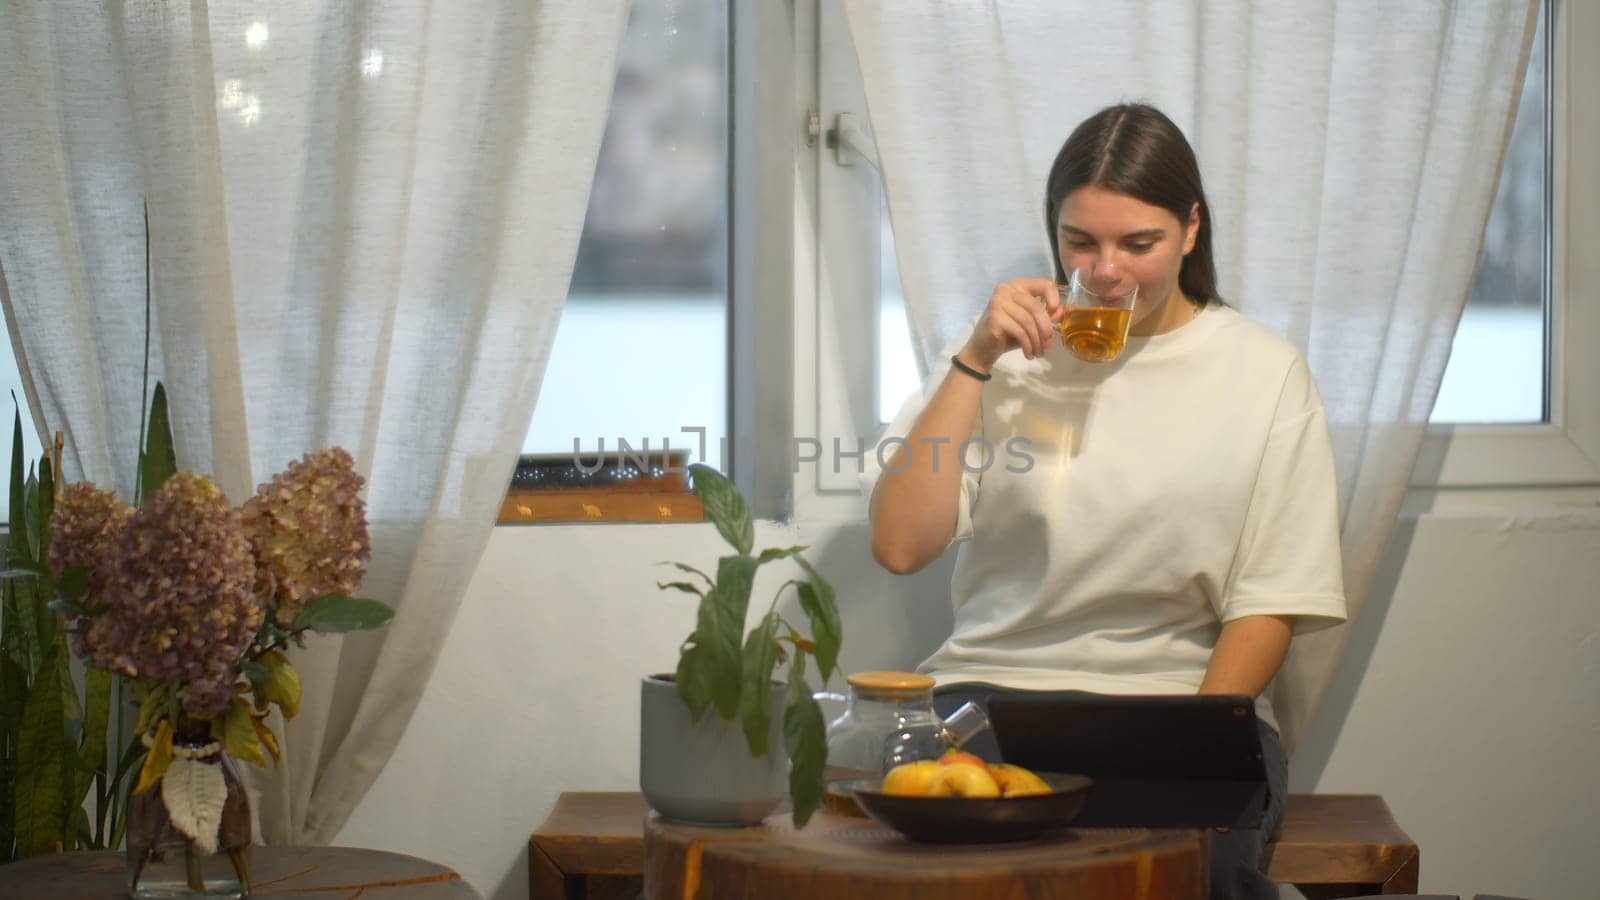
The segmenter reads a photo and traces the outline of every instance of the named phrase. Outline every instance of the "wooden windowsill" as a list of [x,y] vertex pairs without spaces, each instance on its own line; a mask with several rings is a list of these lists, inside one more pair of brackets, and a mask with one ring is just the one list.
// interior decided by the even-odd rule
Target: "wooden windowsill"
[[691,493],[663,492],[644,492],[625,490],[569,488],[565,489],[534,491],[509,490],[497,520],[499,524],[575,523],[598,522],[704,522],[704,509],[699,497]]
[[641,472],[636,462],[607,457],[599,469],[574,479],[573,459],[561,456],[525,456],[519,463],[518,471],[502,505],[496,524],[538,524],[615,522],[634,523],[705,522],[704,507],[685,476],[686,456],[681,450],[666,461],[657,457],[647,462],[651,469]]

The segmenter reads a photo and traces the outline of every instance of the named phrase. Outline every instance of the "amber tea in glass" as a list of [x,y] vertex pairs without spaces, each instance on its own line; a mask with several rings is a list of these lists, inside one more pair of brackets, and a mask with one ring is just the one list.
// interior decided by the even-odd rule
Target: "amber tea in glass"
[[1133,309],[1137,295],[1137,283],[1109,266],[1095,273],[1075,268],[1067,285],[1057,285],[1065,313],[1058,326],[1065,348],[1075,356],[1087,362],[1104,362],[1116,359],[1124,348],[1131,324]]

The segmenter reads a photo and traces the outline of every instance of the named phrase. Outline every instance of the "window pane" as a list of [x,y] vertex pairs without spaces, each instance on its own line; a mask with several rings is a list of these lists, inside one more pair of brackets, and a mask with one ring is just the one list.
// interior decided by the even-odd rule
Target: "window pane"
[[589,460],[604,436],[609,457],[621,437],[637,450],[644,438],[658,452],[663,437],[698,460],[698,437],[679,431],[684,427],[705,427],[708,462],[718,464],[718,445],[727,431],[727,4],[702,0],[634,0],[622,47],[616,84],[570,290],[523,452],[572,454],[576,437]]
[[1545,242],[1551,224],[1547,201],[1546,100],[1548,73],[1545,33],[1548,4],[1543,4],[1522,92],[1472,288],[1430,420],[1445,423],[1529,423],[1547,420],[1546,375],[1548,363],[1545,325],[1547,272]]
[[0,492],[0,522],[10,522],[9,494],[12,457],[12,427],[17,409],[21,410],[23,441],[23,470],[25,476],[29,466],[36,466],[42,455],[42,447],[27,405],[27,400],[9,338],[0,340],[0,390],[5,392],[0,398],[0,408],[3,412],[4,427],[0,435]]

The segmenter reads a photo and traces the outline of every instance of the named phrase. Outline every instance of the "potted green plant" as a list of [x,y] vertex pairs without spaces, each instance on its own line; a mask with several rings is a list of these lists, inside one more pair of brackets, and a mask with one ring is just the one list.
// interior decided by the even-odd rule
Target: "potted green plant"
[[32,575],[48,554],[50,519],[58,491],[59,447],[25,469],[20,406],[14,415],[10,485],[10,516],[0,583],[0,774],[0,864],[25,856],[82,849],[101,850],[118,846],[125,824],[122,785],[143,759],[143,750],[121,727],[121,679],[109,672],[89,669],[76,679],[70,665],[69,634],[48,606],[51,598]]
[[[698,463],[689,469],[708,518],[735,552],[719,558],[715,577],[682,561],[671,564],[697,580],[660,583],[659,588],[690,593],[700,597],[695,628],[682,645],[676,672],[643,678],[641,702],[641,788],[652,808],[667,818],[712,825],[758,824],[783,799],[785,771],[796,826],[803,826],[821,802],[827,749],[823,715],[807,682],[807,659],[814,659],[823,684],[835,671],[842,636],[833,588],[801,554],[803,546],[755,550],[752,515],[736,486],[716,470]],[[762,564],[791,558],[806,575],[781,584],[764,615],[746,633],[745,625],[755,575]],[[778,600],[792,587],[808,620],[812,636],[806,637],[778,611]],[[772,676],[779,666],[787,666],[786,682],[776,682]]]

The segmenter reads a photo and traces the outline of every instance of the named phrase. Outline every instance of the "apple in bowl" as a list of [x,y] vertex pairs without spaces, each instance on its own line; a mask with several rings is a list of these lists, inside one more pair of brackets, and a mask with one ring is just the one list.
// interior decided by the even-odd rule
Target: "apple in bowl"
[[1021,766],[999,763],[991,764],[970,753],[951,750],[938,760],[921,760],[903,764],[894,768],[883,778],[882,793],[897,796],[916,796],[986,798],[1023,796],[1051,793],[1051,787],[1035,773]]

